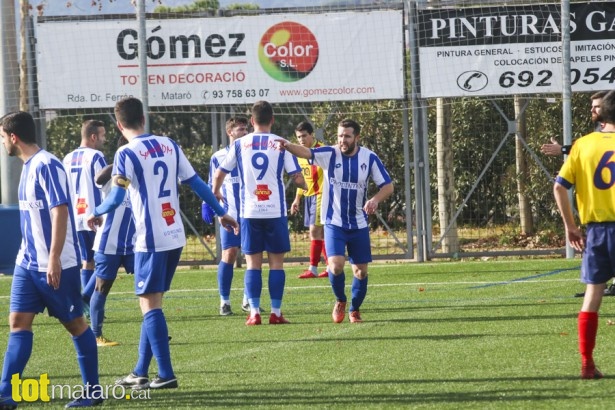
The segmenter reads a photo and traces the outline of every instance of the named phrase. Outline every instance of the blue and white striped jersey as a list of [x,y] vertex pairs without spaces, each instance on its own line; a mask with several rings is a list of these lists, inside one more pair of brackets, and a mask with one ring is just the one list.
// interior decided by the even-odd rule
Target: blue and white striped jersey
[[364,147],[359,147],[359,151],[352,156],[343,155],[338,146],[325,146],[311,149],[314,163],[322,168],[325,172],[324,178],[321,211],[321,219],[323,224],[330,224],[346,229],[358,229],[368,227],[368,219],[363,207],[367,201],[367,190],[369,179],[373,180],[379,188],[391,182],[390,176],[378,156],[370,150]]
[[46,272],[49,264],[49,252],[51,244],[52,234],[51,209],[61,205],[67,205],[69,213],[65,242],[60,257],[62,269],[76,267],[80,262],[77,236],[74,223],[73,211],[71,206],[69,182],[63,165],[57,158],[47,151],[40,150],[23,165],[18,191],[22,239],[21,246],[16,259],[16,264],[26,269],[42,272]]
[[302,171],[296,158],[288,152],[278,150],[278,144],[275,140],[281,138],[275,134],[265,133],[251,133],[234,141],[220,166],[221,169],[229,173],[237,166],[241,182],[241,190],[240,194],[241,202],[240,218],[270,219],[287,216],[287,211],[283,175],[284,171],[290,175]]
[[177,143],[168,137],[145,134],[133,139],[127,144],[117,150],[114,161],[113,175],[121,175],[129,181],[128,189],[136,227],[135,252],[156,252],[180,248],[184,246],[186,241],[184,228],[180,213],[178,186],[180,182],[187,182],[197,174]]
[[[103,221],[101,225],[97,230],[92,249],[96,252],[108,255],[128,255],[134,253],[134,246],[136,231],[129,194],[127,195],[119,206],[115,210],[103,215],[102,214]],[[101,189],[103,196],[103,200],[110,191],[112,186],[111,178]]]
[[94,175],[107,165],[103,153],[97,150],[86,147],[80,147],[66,155],[63,161],[64,167],[70,179],[72,196],[72,201],[77,231],[91,230],[87,224],[87,218],[102,201],[102,195],[99,188],[95,186]]
[[[241,179],[239,175],[238,167],[235,167],[230,173],[226,175],[221,188],[221,192],[225,199],[226,204],[222,204],[224,208],[236,221],[240,213],[240,186]],[[210,188],[213,184],[213,176],[229,151],[229,146],[218,151],[212,155],[210,162],[209,177],[208,181]]]

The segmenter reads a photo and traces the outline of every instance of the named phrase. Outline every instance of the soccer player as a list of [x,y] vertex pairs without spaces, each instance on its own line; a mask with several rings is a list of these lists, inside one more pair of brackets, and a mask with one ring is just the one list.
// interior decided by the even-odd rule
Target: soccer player
[[[310,238],[310,267],[298,276],[300,279],[322,277],[329,277],[326,268],[322,273],[318,274],[318,266],[322,252],[326,265],[327,261],[326,251],[324,247],[324,233],[323,226],[321,222],[321,210],[323,178],[323,169],[313,164],[313,160],[302,158],[297,158],[308,188],[306,191],[298,187],[295,198],[290,209],[292,215],[299,211],[299,205],[302,197],[305,197],[304,208],[304,226],[309,228]],[[296,126],[295,133],[300,145],[309,148],[315,148],[323,145],[315,139],[312,125],[308,121],[303,121]]]
[[[390,176],[378,156],[370,150],[359,145],[360,133],[360,125],[352,119],[344,119],[338,125],[337,146],[326,146],[311,149],[279,139],[280,146],[298,157],[310,159],[324,170],[326,182],[323,187],[322,211],[322,221],[324,225],[329,277],[336,300],[332,314],[333,322],[340,323],[344,320],[347,302],[344,269],[346,248],[354,276],[351,289],[352,295],[349,311],[350,322],[355,323],[363,322],[359,310],[367,293],[368,275],[368,263],[372,261],[368,221],[368,215],[375,213],[379,204],[391,195],[394,189]],[[367,191],[368,183],[371,178],[380,190],[368,200]]]
[[[587,285],[582,306],[578,316],[578,324],[579,348],[582,360],[581,379],[595,379],[603,377],[602,373],[596,368],[593,357],[598,325],[598,313],[607,281],[612,278],[615,266],[615,183],[612,166],[615,149],[615,91],[610,91],[603,97],[601,115],[604,125],[601,132],[593,132],[578,139],[572,147],[569,155],[557,176],[554,186],[554,195],[565,226],[567,238],[573,248],[582,253],[581,281]],[[567,190],[575,186],[580,223],[586,226],[585,240],[582,230],[576,225]]]
[[235,141],[214,176],[213,185],[214,194],[220,199],[224,198],[220,192],[225,176],[237,167],[241,183],[240,205],[241,229],[241,247],[246,257],[245,287],[250,306],[250,315],[245,324],[250,326],[261,324],[260,307],[260,300],[262,288],[262,266],[263,252],[267,251],[270,270],[268,280],[271,305],[269,324],[288,324],[288,320],[284,318],[281,309],[285,283],[284,254],[291,250],[287,218],[283,172],[288,173],[297,185],[306,187],[296,158],[278,149],[278,144],[274,141],[280,137],[270,132],[274,121],[272,105],[265,101],[258,101],[252,107],[251,123],[255,131]]
[[[600,91],[590,95],[591,105],[591,120],[594,124],[594,131],[601,131],[603,127],[603,121],[601,115],[601,106],[603,97],[607,94],[607,91]],[[572,145],[561,146],[554,138],[551,138],[551,144],[543,144],[541,147],[541,152],[546,155],[552,156],[565,155],[569,155]],[[604,296],[615,296],[615,281],[604,290]],[[585,292],[576,292],[573,297],[585,297]]]
[[85,396],[68,403],[66,407],[89,407],[102,403],[98,372],[98,358],[95,336],[83,317],[79,272],[79,252],[70,195],[69,181],[61,162],[54,156],[36,145],[34,120],[30,114],[25,112],[13,112],[0,119],[0,133],[4,147],[10,156],[17,156],[24,162],[18,190],[22,238],[21,246],[16,261],[11,290],[9,322],[10,330],[3,366],[0,388],[0,407],[5,409],[16,408],[17,404],[12,398],[11,378],[14,374],[21,377],[31,354],[33,345],[33,323],[35,315],[47,308],[49,315],[57,318],[72,336],[83,381]]
[[95,232],[87,226],[86,218],[102,200],[102,193],[95,183],[94,177],[107,163],[101,150],[106,140],[106,130],[103,122],[89,119],[83,122],[81,130],[81,144],[77,149],[66,155],[63,161],[64,167],[70,178],[71,187],[73,196],[72,201],[82,261],[81,282],[83,297],[85,303],[86,315],[89,315],[89,303],[96,281],[93,275],[95,264],[93,246]]
[[[136,366],[129,375],[117,380],[116,384],[146,389],[178,388],[178,382],[171,363],[167,323],[162,308],[163,294],[169,290],[182,249],[186,242],[184,227],[179,215],[180,208],[178,190],[179,182],[189,185],[201,198],[209,203],[217,214],[222,216],[220,220],[223,227],[238,230],[237,222],[225,212],[202,179],[198,176],[177,143],[170,138],[146,133],[144,129],[145,118],[141,101],[133,97],[127,97],[117,102],[114,109],[118,128],[122,134],[130,142],[116,151],[113,167],[113,187],[105,200],[87,220],[91,228],[102,223],[100,216],[117,208],[123,201],[128,189],[136,227],[135,256],[135,292],[138,296],[143,319]],[[157,360],[158,376],[149,381],[148,372],[152,354]]]
[[[103,336],[102,330],[105,314],[106,299],[116,278],[119,267],[123,266],[127,273],[134,273],[134,255],[135,225],[132,214],[130,199],[126,198],[115,210],[103,215],[102,227],[97,229],[94,242],[95,278],[96,284],[91,300],[90,310],[91,314],[91,326],[96,338],[98,347],[111,347],[120,344]],[[95,175],[95,182],[102,190],[104,198],[108,195],[111,189],[112,164],[106,166]],[[128,142],[122,135],[118,141],[118,148],[124,145]]]
[[[218,268],[217,276],[220,299],[219,315],[224,316],[233,315],[230,302],[230,294],[234,271],[234,265],[237,259],[241,242],[241,236],[222,229],[221,234],[221,245],[223,250]],[[244,117],[231,117],[226,122],[226,132],[229,139],[229,145],[213,154],[210,160],[209,177],[208,182],[212,187],[214,175],[235,140],[242,137],[248,133],[248,119]],[[240,181],[238,168],[234,168],[224,179],[221,193],[224,199],[224,209],[241,224],[239,216],[240,212]],[[204,220],[209,223],[213,223],[213,209],[204,201],[202,207],[202,215]]]

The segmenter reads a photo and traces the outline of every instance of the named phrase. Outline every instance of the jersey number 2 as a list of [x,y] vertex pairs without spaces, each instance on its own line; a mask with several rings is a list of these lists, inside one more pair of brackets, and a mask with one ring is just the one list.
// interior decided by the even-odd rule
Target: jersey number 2
[[168,169],[165,163],[161,161],[157,161],[154,165],[154,175],[162,175],[161,181],[160,183],[159,198],[166,197],[170,196],[171,191],[169,189],[165,189],[166,182],[168,177]]

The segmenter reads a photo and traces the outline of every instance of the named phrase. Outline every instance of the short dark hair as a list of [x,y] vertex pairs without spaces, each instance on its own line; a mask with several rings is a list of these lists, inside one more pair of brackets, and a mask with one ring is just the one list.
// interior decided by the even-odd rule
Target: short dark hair
[[604,91],[599,91],[591,95],[590,99],[593,100],[597,99],[601,99],[605,97],[605,95],[609,92],[602,90]]
[[270,103],[266,101],[257,101],[252,107],[251,111],[253,120],[257,125],[268,125],[272,122],[273,118],[273,109]]
[[245,117],[241,116],[237,116],[235,117],[230,117],[226,122],[226,128],[227,132],[231,130],[236,126],[239,125],[243,125],[248,126],[248,119]]
[[611,124],[615,124],[615,91],[608,91],[602,99],[601,106],[600,120],[607,123]]
[[355,136],[360,134],[361,127],[360,126],[357,122],[351,119],[343,119],[338,125],[339,127],[348,128],[352,128]]
[[16,112],[8,113],[0,119],[0,125],[7,134],[15,134],[24,144],[36,144],[36,128],[34,120],[30,113],[22,111],[18,111]]
[[301,132],[304,131],[308,133],[309,134],[313,134],[314,130],[312,124],[307,121],[302,121],[296,126],[295,131]]
[[94,134],[98,134],[98,128],[101,127],[105,127],[105,123],[99,120],[89,119],[90,120],[86,120],[82,123],[81,134],[82,139],[87,139],[90,135]]
[[117,102],[114,108],[114,111],[116,119],[125,128],[134,130],[140,128],[143,123],[144,114],[142,101],[134,97],[126,97]]

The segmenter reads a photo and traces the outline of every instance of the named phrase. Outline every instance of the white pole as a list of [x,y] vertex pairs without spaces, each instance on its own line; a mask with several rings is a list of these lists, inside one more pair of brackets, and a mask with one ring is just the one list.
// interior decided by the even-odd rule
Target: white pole
[[[561,17],[562,39],[562,58],[563,62],[562,67],[563,72],[562,75],[562,100],[563,122],[563,145],[570,145],[572,142],[572,108],[571,97],[572,97],[570,72],[571,68],[570,59],[570,4],[569,0],[561,0]],[[574,258],[574,250],[567,240],[566,247],[566,258]],[[572,190],[568,194],[572,204]]]
[[[1,72],[0,77],[0,90],[2,90],[0,101],[0,117],[10,112],[18,110],[19,104],[19,71],[17,53],[17,43],[15,13],[15,9],[12,4],[7,6],[8,2],[4,1],[0,7],[0,22],[2,25],[0,32],[0,52],[2,57],[0,67]],[[0,148],[0,179],[1,203],[4,205],[14,205],[18,203],[18,187],[22,164],[20,160],[14,157],[10,157],[4,148]]]
[[138,47],[139,53],[138,53],[140,73],[141,91],[141,100],[143,105],[145,120],[145,132],[150,133],[149,110],[149,97],[147,79],[148,72],[147,65],[147,51],[146,40],[147,36],[146,29],[145,0],[138,0],[137,3],[138,38]]

